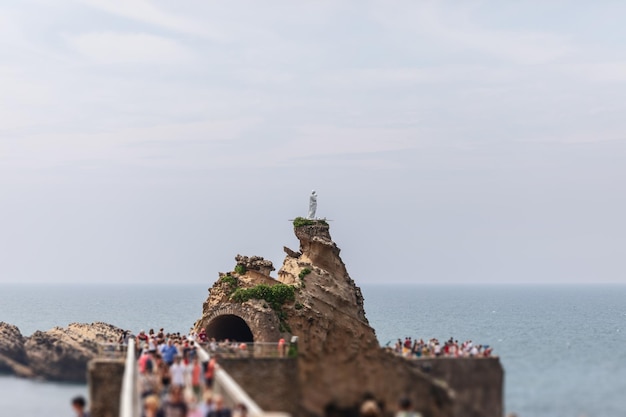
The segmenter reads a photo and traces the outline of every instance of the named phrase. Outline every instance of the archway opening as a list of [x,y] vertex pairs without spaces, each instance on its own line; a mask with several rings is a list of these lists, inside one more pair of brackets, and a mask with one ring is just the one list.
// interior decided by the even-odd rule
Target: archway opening
[[215,340],[220,341],[227,339],[239,342],[253,342],[254,340],[253,335],[247,323],[241,317],[234,315],[221,315],[216,317],[207,325],[206,330],[207,336],[210,338],[215,338]]

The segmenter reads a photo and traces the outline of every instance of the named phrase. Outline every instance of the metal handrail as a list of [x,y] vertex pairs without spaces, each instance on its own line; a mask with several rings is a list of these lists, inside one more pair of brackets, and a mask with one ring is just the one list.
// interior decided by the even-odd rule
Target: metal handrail
[[244,405],[247,408],[249,417],[264,417],[264,412],[258,405],[234,380],[225,370],[218,366],[217,365],[215,372],[214,388],[217,393],[222,394],[229,404],[231,408],[240,403]]
[[119,417],[139,417],[141,413],[139,398],[137,387],[137,364],[135,354],[135,342],[133,338],[129,339],[126,355],[125,366],[121,389]]
[[[268,413],[263,411],[260,407],[226,371],[217,365],[215,370],[214,381],[214,389],[216,393],[223,395],[225,400],[231,408],[238,404],[242,404],[247,408],[249,417],[266,417],[270,416],[285,417],[289,417],[288,413]],[[197,347],[198,356],[201,361],[205,360],[210,360],[210,355],[203,347],[198,344]]]
[[[216,349],[211,353],[217,353],[224,358],[243,358],[247,357],[252,358],[285,358],[289,356],[289,344],[284,344],[269,342],[255,342],[253,343],[234,343],[225,345],[223,344],[217,344]],[[205,343],[201,345],[206,348],[209,344]]]
[[117,343],[99,343],[98,345],[97,356],[101,358],[124,358],[127,350],[127,346]]
[[[249,417],[290,417],[289,413],[273,412],[264,412],[259,406],[226,371],[217,365],[215,371],[214,387],[216,393],[222,394],[226,402],[231,408],[238,404],[242,404],[247,408]],[[135,340],[131,338],[127,346],[124,372],[120,397],[120,404],[119,417],[139,417],[141,414],[141,403],[137,385],[138,373],[135,344]],[[210,354],[201,346],[197,344],[197,352],[199,359],[203,362],[210,360]]]

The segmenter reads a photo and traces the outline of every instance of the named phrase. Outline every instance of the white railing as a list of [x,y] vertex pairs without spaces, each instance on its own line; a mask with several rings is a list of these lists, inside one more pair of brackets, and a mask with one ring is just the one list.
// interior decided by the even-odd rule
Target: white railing
[[122,344],[114,343],[99,343],[98,346],[97,355],[99,358],[103,358],[120,359],[125,357],[126,355],[127,346]]
[[[219,354],[221,358],[285,358],[297,355],[297,352],[290,355],[289,349],[289,345],[285,343],[282,344],[278,343],[257,342],[253,343],[219,343],[215,345],[215,350],[210,352]],[[208,348],[208,344],[204,343],[201,347]]]
[[[265,412],[260,407],[241,387],[226,371],[217,365],[215,370],[213,386],[215,393],[222,395],[226,404],[231,408],[235,407],[238,403],[245,406],[248,412],[248,417],[290,417],[291,414],[279,412]],[[201,346],[197,344],[197,352],[198,356],[201,361],[208,361],[210,357],[209,353]]]
[[[290,414],[278,412],[264,412],[259,406],[234,380],[229,374],[218,365],[215,370],[214,385],[215,392],[223,396],[225,402],[231,409],[238,404],[242,404],[247,408],[249,417],[290,417]],[[127,346],[125,365],[120,398],[120,404],[119,417],[139,417],[141,414],[141,405],[139,393],[137,388],[138,372],[135,345],[135,341],[131,338]],[[201,362],[205,362],[210,360],[210,354],[198,344],[197,349],[197,353]]]
[[138,391],[137,388],[137,374],[138,372],[136,360],[135,341],[131,338],[129,341],[126,354],[125,366],[122,384],[120,400],[120,406],[119,417],[139,417],[141,414],[141,410]]
[[223,396],[224,400],[228,405],[231,408],[238,404],[242,404],[247,408],[249,417],[264,417],[264,412],[234,380],[227,372],[218,366],[215,371],[214,382],[214,388],[215,392]]

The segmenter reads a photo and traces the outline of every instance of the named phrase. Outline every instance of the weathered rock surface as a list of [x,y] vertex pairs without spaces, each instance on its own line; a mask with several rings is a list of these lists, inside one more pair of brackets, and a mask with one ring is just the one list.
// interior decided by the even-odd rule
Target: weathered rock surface
[[0,322],[0,373],[12,373],[26,377],[31,376],[31,372],[26,365],[27,361],[27,357],[24,348],[24,338],[19,330],[16,326],[4,322]]
[[295,233],[300,242],[300,257],[296,259],[288,255],[278,273],[280,282],[298,284],[297,301],[305,307],[298,309],[288,309],[288,322],[293,334],[299,336],[299,356],[300,384],[302,391],[302,405],[306,412],[319,415],[330,404],[343,409],[354,409],[366,393],[370,393],[393,409],[400,396],[409,395],[425,415],[434,416],[453,415],[453,392],[444,384],[423,373],[409,362],[384,351],[377,340],[374,329],[370,327],[365,314],[362,293],[348,273],[339,255],[340,250],[330,237],[328,224],[319,223],[295,228]]
[[289,256],[293,258],[299,258],[302,254],[299,252],[294,251],[289,248],[285,246],[284,245],[283,249],[285,253]]
[[[398,399],[403,396],[409,396],[425,416],[496,416],[501,414],[501,368],[498,360],[471,369],[488,369],[494,375],[492,379],[473,376],[471,392],[460,381],[464,379],[462,366],[452,381],[448,372],[435,375],[424,372],[418,362],[398,357],[382,349],[366,317],[361,291],[349,275],[339,255],[340,250],[332,240],[327,222],[319,221],[293,229],[300,243],[299,252],[284,247],[286,255],[276,280],[268,275],[270,270],[248,268],[250,258],[236,257],[237,264],[247,266],[244,274],[234,273],[220,274],[220,278],[209,291],[209,296],[204,305],[202,318],[196,322],[196,329],[205,328],[208,332],[219,330],[225,335],[229,318],[235,316],[242,318],[250,328],[255,341],[276,341],[280,336],[288,340],[293,335],[298,336],[298,367],[300,398],[300,415],[323,415],[326,408],[332,405],[336,409],[355,410],[366,394],[372,394],[378,400],[387,404],[387,411],[394,411]],[[284,305],[281,311],[268,310],[263,302],[256,300],[240,303],[231,300],[230,295],[237,288],[248,288],[259,284],[276,285],[280,283],[295,287],[295,300]],[[490,391],[489,397],[475,395],[482,392],[481,383]],[[279,320],[281,333],[274,331]],[[446,369],[454,373],[454,363]],[[463,393],[454,389],[464,389]]]
[[[219,273],[219,278],[209,290],[209,296],[203,304],[203,315],[194,325],[195,329],[205,328],[209,335],[218,339],[225,338],[223,331],[224,327],[229,327],[233,324],[227,320],[220,323],[213,322],[218,317],[236,316],[242,318],[248,325],[256,342],[276,342],[280,336],[279,330],[280,322],[276,314],[269,306],[267,302],[253,299],[243,303],[235,303],[229,298],[237,288],[249,288],[260,284],[273,285],[279,282],[269,276],[269,272],[275,269],[270,262],[256,256],[250,258],[238,255],[234,258],[238,264],[244,266],[244,273],[233,272]],[[236,333],[227,337],[233,340],[239,340]],[[212,326],[208,326],[212,322]]]
[[73,323],[64,328],[56,327],[45,332],[38,331],[29,337],[23,337],[17,327],[4,323],[0,323],[0,371],[26,377],[38,377],[49,380],[59,381],[84,382],[86,378],[87,362],[96,356],[99,343],[104,343],[111,339],[116,340],[121,329],[105,323],[98,322],[90,324]]
[[258,271],[264,275],[269,275],[271,271],[274,271],[275,269],[271,261],[266,260],[262,257],[258,256],[254,256],[250,257],[244,256],[238,254],[235,258],[237,265],[243,266],[247,271]]

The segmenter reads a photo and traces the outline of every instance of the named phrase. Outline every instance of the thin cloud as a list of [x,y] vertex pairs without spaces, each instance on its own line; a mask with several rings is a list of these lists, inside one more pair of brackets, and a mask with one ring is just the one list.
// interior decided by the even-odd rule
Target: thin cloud
[[[210,158],[217,164],[223,158],[212,153],[198,155],[189,151],[189,146],[206,146],[212,143],[238,140],[244,131],[259,123],[260,119],[252,118],[242,119],[215,120],[187,123],[153,125],[147,127],[119,129],[104,132],[52,133],[36,134],[22,137],[19,142],[13,141],[5,150],[4,155],[0,155],[3,165],[16,167],[21,169],[48,168],[83,161],[105,161],[112,163],[140,164],[183,167],[192,164],[205,165]],[[236,161],[236,154],[232,160],[228,158],[230,164]],[[148,160],[154,158],[153,163]]]
[[164,11],[157,7],[151,2],[147,0],[81,0],[84,4],[112,14],[146,23],[181,33],[219,40],[223,39],[224,35],[213,30],[211,30],[209,25],[202,25],[191,18],[177,16],[172,13]]
[[295,134],[295,138],[285,146],[275,150],[277,154],[277,159],[285,161],[294,160],[305,157],[332,156],[362,154],[368,154],[411,149],[418,145],[420,139],[419,130],[412,128],[342,127],[329,125],[301,126]]
[[320,76],[319,82],[332,85],[338,88],[386,89],[392,87],[408,87],[422,85],[480,82],[488,82],[489,84],[510,82],[515,79],[519,78],[519,73],[510,69],[489,67],[485,65],[467,65],[451,64],[449,65],[436,65],[417,67],[371,68],[360,68],[328,72]]
[[295,74],[278,70],[271,70],[257,69],[243,68],[235,71],[234,73],[237,78],[251,84],[264,86],[273,85],[280,86],[293,84],[296,80]]
[[170,39],[143,33],[120,33],[106,32],[104,33],[90,33],[67,37],[67,42],[84,56],[93,61],[100,64],[163,64],[176,65],[192,61],[194,54],[191,50]]
[[605,83],[626,83],[626,61],[618,61],[612,62],[603,62],[581,63],[572,65],[562,66],[560,69],[564,72],[580,77],[583,77],[591,81]]
[[412,4],[402,3],[404,7],[390,7],[386,4],[377,4],[373,9],[371,14],[373,18],[385,25],[387,29],[393,32],[399,30],[435,41],[477,52],[518,64],[541,64],[557,60],[570,55],[576,50],[568,36],[563,34],[532,30],[502,30],[488,28],[478,22],[477,13],[473,6],[459,7],[447,5],[443,2],[421,2]]

